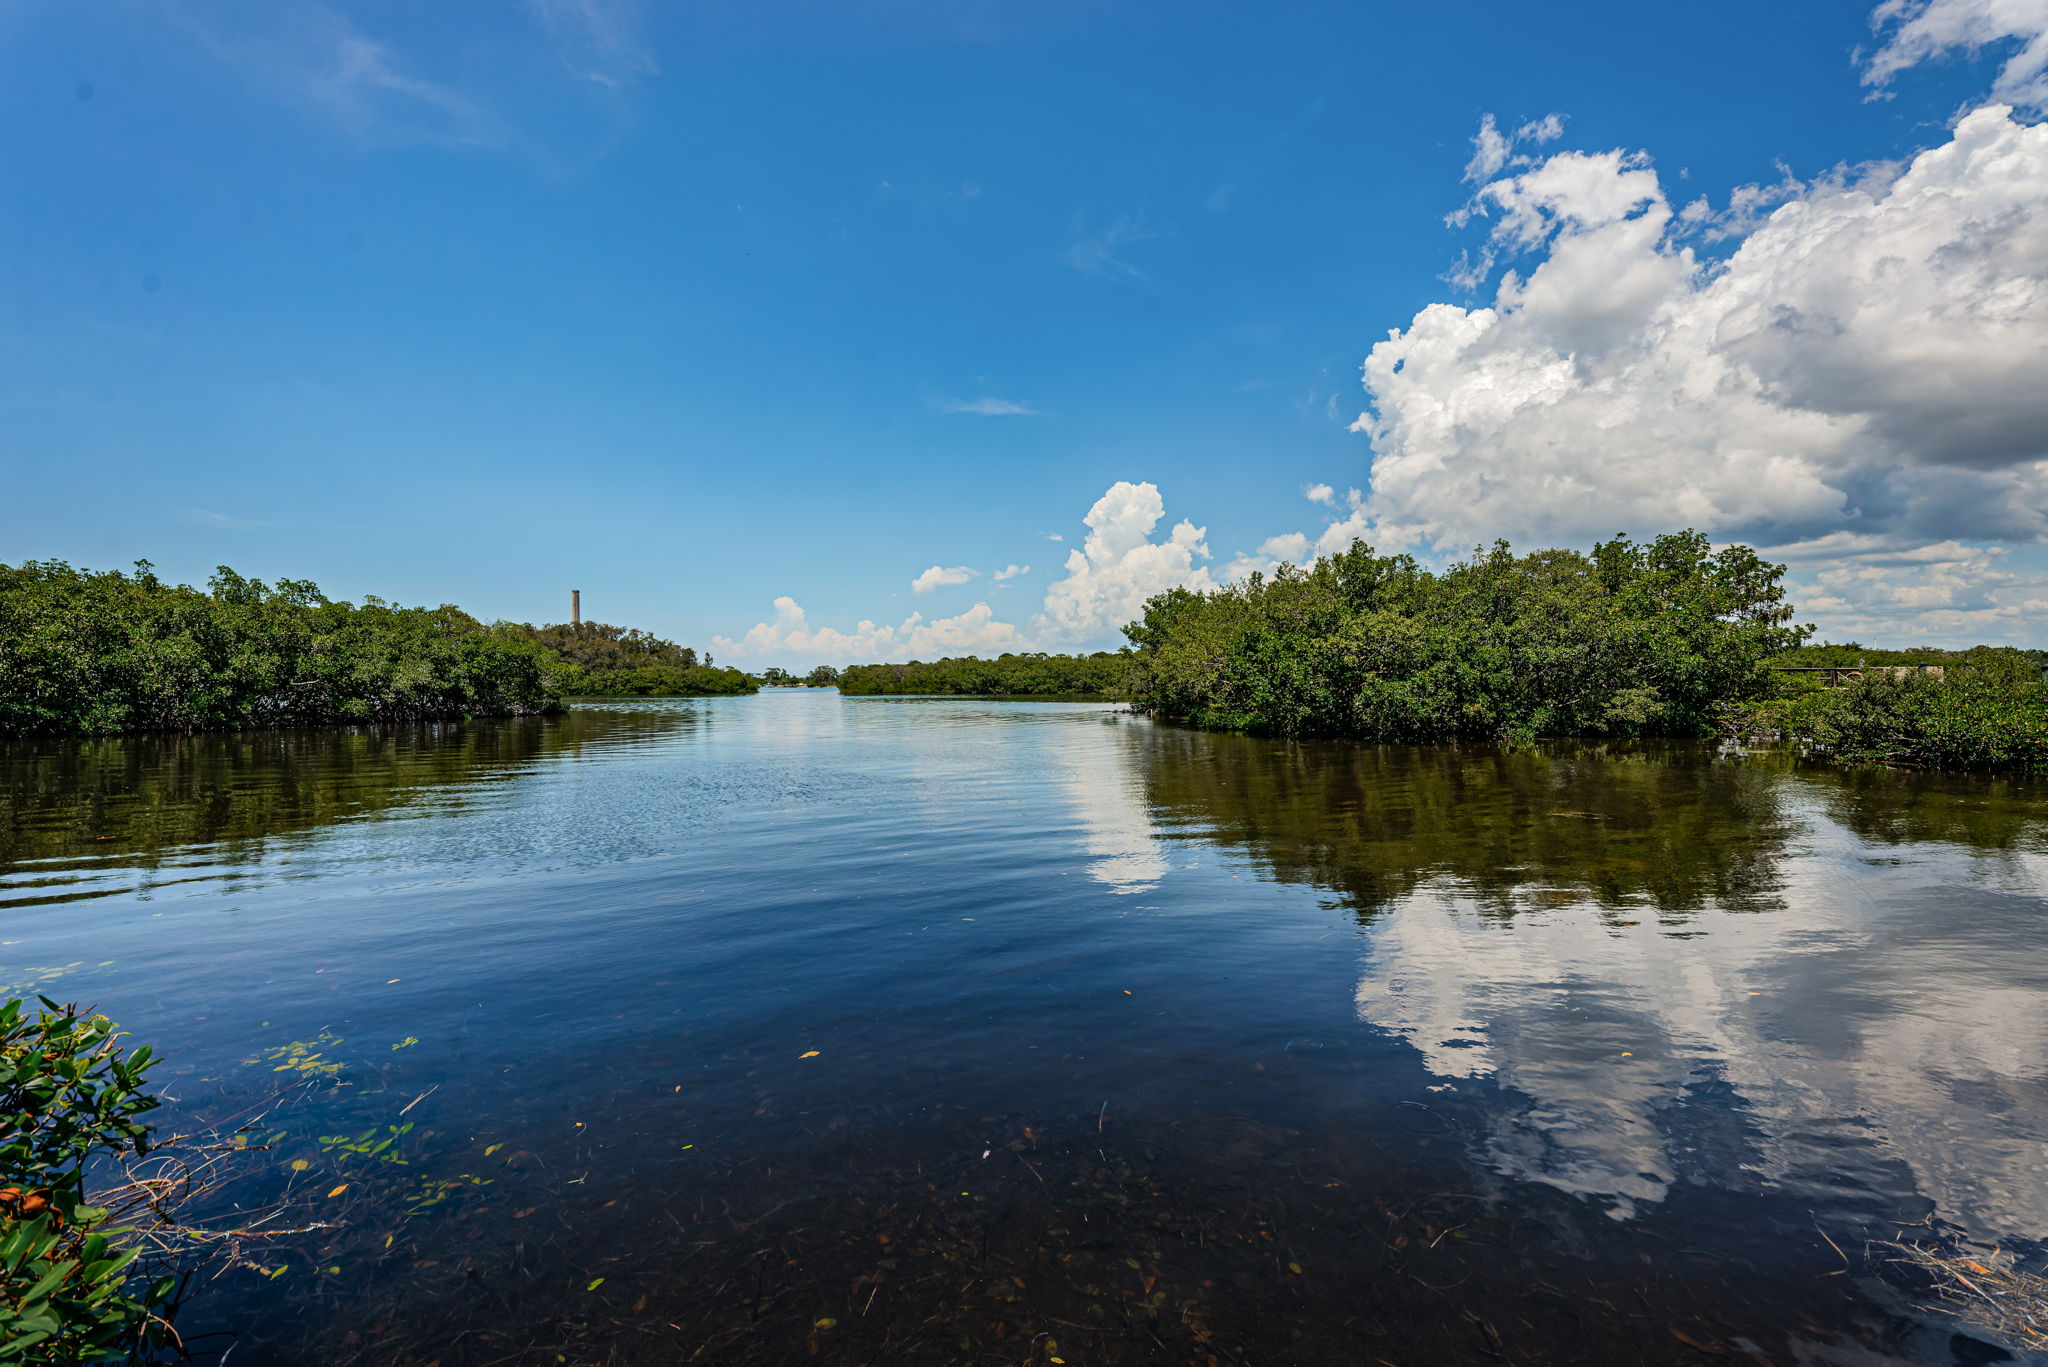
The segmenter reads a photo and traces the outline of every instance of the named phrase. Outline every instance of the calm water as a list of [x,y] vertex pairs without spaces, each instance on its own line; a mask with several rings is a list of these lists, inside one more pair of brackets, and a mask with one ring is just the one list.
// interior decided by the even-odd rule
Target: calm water
[[1684,749],[1509,752],[1287,744],[1185,732],[1095,706],[841,697],[813,691],[583,707],[563,718],[400,730],[132,740],[0,748],[0,978],[97,1005],[163,1051],[174,1126],[264,1114],[209,1216],[287,1201],[287,1222],[329,1227],[265,1244],[197,1288],[182,1325],[235,1364],[1034,1363],[1978,1363],[2003,1359],[1884,1279],[1867,1241],[1935,1233],[2031,1248],[2048,1224],[2048,794],[2013,782],[1811,770]]

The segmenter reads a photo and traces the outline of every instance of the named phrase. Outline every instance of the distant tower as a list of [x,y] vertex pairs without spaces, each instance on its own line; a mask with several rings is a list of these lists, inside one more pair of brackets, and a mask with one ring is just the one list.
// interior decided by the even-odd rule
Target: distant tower
[[580,626],[581,619],[580,604],[580,590],[572,589],[571,594],[571,626]]

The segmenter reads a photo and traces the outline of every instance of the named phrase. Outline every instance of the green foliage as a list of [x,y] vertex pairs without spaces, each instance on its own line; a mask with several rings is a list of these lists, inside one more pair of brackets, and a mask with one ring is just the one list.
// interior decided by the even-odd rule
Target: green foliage
[[809,687],[829,687],[839,683],[841,674],[839,670],[829,665],[822,664],[813,668],[805,677],[804,681]]
[[657,665],[636,669],[596,670],[577,675],[557,674],[552,676],[566,697],[645,697],[746,695],[758,691],[758,684],[741,670],[730,668],[715,668],[701,665],[687,668]]
[[1362,541],[1301,571],[1291,567],[1207,593],[1176,589],[1155,597],[1126,632],[1134,645],[1132,697],[1141,710],[1213,728],[1279,735],[1318,735],[1421,742],[1544,736],[1704,735],[1713,732],[1723,704],[1769,691],[1768,662],[1803,637],[1783,599],[1782,566],[1767,564],[1745,545],[1713,552],[1704,536],[1688,530],[1643,544],[1616,537],[1589,553],[1545,549],[1517,557],[1504,542],[1434,574],[1404,555],[1380,556]]
[[170,1335],[163,1317],[175,1283],[168,1275],[145,1287],[134,1286],[134,1251],[118,1247],[105,1224],[108,1212],[87,1203],[83,1171],[91,1159],[146,1152],[149,1135],[137,1118],[159,1104],[142,1090],[143,1075],[153,1063],[147,1047],[124,1053],[111,1022],[44,999],[33,1015],[20,999],[0,1005],[0,1239],[0,1363],[89,1364],[120,1360],[161,1345]]
[[2048,770],[2048,689],[2021,651],[2003,655],[1989,652],[1971,663],[1946,667],[1946,675],[1867,676],[1839,688],[1803,687],[1786,697],[1760,702],[1736,714],[1734,728],[1794,742],[1839,761],[1985,770]]
[[553,708],[542,651],[501,640],[456,607],[400,608],[372,598],[359,605],[329,600],[309,581],[281,581],[274,588],[221,567],[205,592],[159,580],[145,561],[133,573],[81,571],[56,560],[0,567],[0,734],[101,735],[150,730],[186,731],[531,713]]
[[553,624],[537,628],[524,623],[498,622],[489,629],[497,638],[541,651],[549,662],[549,685],[566,697],[595,697],[736,695],[754,693],[759,686],[741,670],[715,667],[711,657],[643,631],[600,623]]
[[838,676],[838,687],[846,695],[925,695],[1123,697],[1128,693],[1128,653],[1097,652],[1091,655],[1058,655],[1038,653],[1007,653],[994,659],[948,658],[936,661],[851,666]]

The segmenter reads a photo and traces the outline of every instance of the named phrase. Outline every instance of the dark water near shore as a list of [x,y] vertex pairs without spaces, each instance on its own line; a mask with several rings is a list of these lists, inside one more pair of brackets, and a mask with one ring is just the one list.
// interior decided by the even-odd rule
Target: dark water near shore
[[1937,1234],[2031,1248],[2048,1224],[2048,797],[2018,781],[1830,771],[1671,749],[1419,750],[1270,742],[1163,728],[1103,706],[883,698],[794,690],[748,698],[585,705],[565,717],[418,729],[8,745],[0,754],[0,980],[95,1004],[161,1049],[174,1126],[268,1111],[208,1215],[287,1201],[287,1221],[331,1227],[267,1243],[198,1288],[181,1324],[239,1367],[278,1364],[1032,1363],[1359,1364],[1766,1362],[1848,1366],[2005,1360],[1880,1276],[1869,1240]]

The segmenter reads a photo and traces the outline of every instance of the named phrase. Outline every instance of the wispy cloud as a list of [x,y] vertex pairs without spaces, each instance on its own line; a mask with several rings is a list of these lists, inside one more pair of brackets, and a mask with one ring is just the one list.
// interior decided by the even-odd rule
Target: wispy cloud
[[215,527],[235,529],[244,529],[275,526],[275,524],[265,521],[239,518],[206,509],[193,508],[186,510],[191,520]]
[[1141,227],[1127,215],[1119,215],[1105,230],[1082,236],[1070,246],[1065,254],[1066,264],[1085,273],[1112,278],[1143,280],[1148,278],[1143,271],[1118,255],[1119,249],[1131,243],[1152,239],[1158,235]]
[[1026,403],[995,397],[981,397],[969,400],[945,399],[934,401],[934,406],[939,412],[951,414],[969,414],[992,417],[997,416],[1037,415],[1039,411]]
[[[181,7],[169,11],[216,57],[279,100],[297,106],[371,147],[421,145],[546,153],[548,139],[508,118],[496,103],[477,94],[477,82],[441,79],[427,71],[418,56],[371,32],[339,8],[313,0],[270,0],[262,5],[237,9],[232,24],[208,7]],[[612,93],[659,73],[659,65],[643,34],[643,0],[526,0],[533,23],[525,41],[544,45],[576,79]]]
[[1490,179],[1510,164],[1527,165],[1533,160],[1526,154],[1518,154],[1515,150],[1518,145],[1539,145],[1553,141],[1562,136],[1564,117],[1554,112],[1537,119],[1529,120],[1510,132],[1501,131],[1493,114],[1485,114],[1479,131],[1472,140],[1474,151],[1464,170],[1464,179],[1467,183],[1480,184]]
[[1010,564],[1002,570],[996,572],[992,578],[999,583],[1030,573],[1031,567],[1027,565]]
[[642,6],[629,0],[529,0],[529,7],[544,28],[559,58],[578,77],[611,88],[619,88],[660,73],[659,65],[642,34],[643,20]]
[[506,141],[506,127],[490,109],[448,85],[418,73],[388,45],[364,33],[345,15],[311,0],[278,0],[243,11],[235,24],[208,21],[198,10],[175,11],[213,54],[283,98],[321,116],[365,143],[491,146]]

